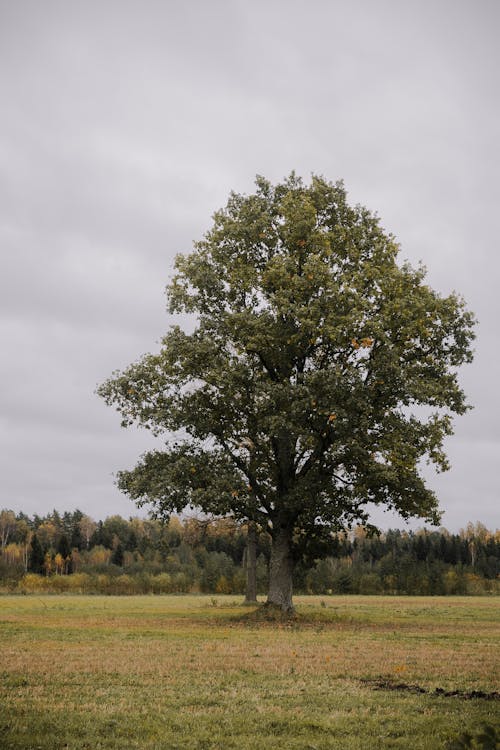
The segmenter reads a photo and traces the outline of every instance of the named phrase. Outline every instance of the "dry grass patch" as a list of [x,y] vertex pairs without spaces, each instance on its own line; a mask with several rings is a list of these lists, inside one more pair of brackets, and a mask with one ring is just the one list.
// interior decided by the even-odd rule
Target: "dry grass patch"
[[[28,597],[0,597],[0,645],[2,656],[0,691],[0,747],[13,750],[72,748],[138,748],[145,750],[172,748],[328,748],[443,747],[445,739],[465,726],[494,720],[499,704],[483,700],[461,700],[459,696],[435,695],[435,689],[491,692],[498,688],[499,604],[497,600],[345,597],[318,598],[298,597],[300,621],[272,625],[241,621],[242,606],[232,597],[147,597]],[[421,686],[427,693],[381,690],[381,682]]]

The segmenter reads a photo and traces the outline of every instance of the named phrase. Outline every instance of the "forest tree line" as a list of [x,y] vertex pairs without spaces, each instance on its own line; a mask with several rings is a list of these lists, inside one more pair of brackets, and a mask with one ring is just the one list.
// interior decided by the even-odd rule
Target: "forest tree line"
[[[2,509],[0,513],[0,590],[26,592],[35,591],[125,594],[202,592],[217,594],[244,594],[246,581],[247,526],[229,519],[185,518],[171,517],[168,523],[135,517],[127,520],[116,514],[98,522],[79,510],[61,513],[54,511],[44,516],[33,516]],[[500,532],[489,531],[482,523],[470,524],[454,535],[445,529],[409,531],[393,530],[370,534],[362,526],[332,535],[331,544],[319,558],[299,561],[293,577],[296,593],[329,594],[409,594],[423,595],[500,593]],[[262,531],[257,536],[257,590],[263,594],[267,588],[270,541],[269,535]]]

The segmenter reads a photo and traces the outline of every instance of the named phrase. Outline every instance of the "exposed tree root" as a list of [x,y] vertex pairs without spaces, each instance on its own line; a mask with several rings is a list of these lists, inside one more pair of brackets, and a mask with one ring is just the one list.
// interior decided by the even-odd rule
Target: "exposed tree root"
[[287,623],[299,621],[299,616],[294,609],[284,610],[277,605],[267,602],[266,602],[250,612],[246,613],[240,619],[245,622],[280,623]]

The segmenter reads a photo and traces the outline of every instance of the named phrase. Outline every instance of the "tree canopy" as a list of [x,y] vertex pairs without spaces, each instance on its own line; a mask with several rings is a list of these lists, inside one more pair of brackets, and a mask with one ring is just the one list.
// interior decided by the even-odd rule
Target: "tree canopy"
[[119,472],[118,486],[139,504],[150,504],[156,515],[167,516],[193,504],[206,512],[258,522],[272,536],[269,601],[286,610],[292,608],[292,572],[295,560],[338,529],[369,518],[369,503],[396,510],[403,518],[420,517],[436,524],[439,520],[438,501],[421,476],[422,461],[432,462],[440,471],[449,468],[442,443],[452,431],[451,414],[463,414],[468,407],[457,377],[457,367],[472,360],[473,318],[459,295],[440,296],[425,283],[425,269],[397,263],[399,245],[367,208],[349,205],[343,185],[314,176],[308,186],[293,173],[277,186],[258,176],[254,195],[231,194],[226,207],[214,214],[212,227],[190,254],[176,257],[175,273],[167,290],[170,312],[197,316],[192,333],[173,325],[163,339],[159,353],[147,355],[100,386],[97,392],[121,412],[123,426],[138,424],[166,437],[164,448],[144,454],[135,469]]

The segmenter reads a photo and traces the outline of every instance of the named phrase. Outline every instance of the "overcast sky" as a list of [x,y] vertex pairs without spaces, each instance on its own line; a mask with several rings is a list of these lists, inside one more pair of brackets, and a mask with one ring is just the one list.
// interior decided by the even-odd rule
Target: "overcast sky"
[[[443,524],[452,531],[478,519],[491,528],[498,525],[499,404],[500,358],[497,324],[500,318],[498,224],[500,199],[498,168],[500,47],[498,43],[500,4],[495,0],[310,0],[306,3],[289,0],[134,0],[0,0],[0,272],[1,340],[0,441],[1,469],[0,506],[31,514],[79,508],[96,518],[136,515],[136,506],[114,487],[113,471],[131,467],[152,441],[144,431],[120,429],[118,415],[93,394],[97,384],[147,351],[153,351],[172,319],[166,314],[164,291],[176,252],[187,252],[210,226],[212,212],[225,204],[230,191],[251,192],[257,172],[276,182],[294,169],[306,179],[316,172],[333,181],[343,177],[351,201],[373,209],[402,245],[401,258],[427,264],[429,284],[442,293],[461,292],[479,320],[475,362],[462,370],[462,382],[475,409],[456,421],[455,435],[446,443],[453,468],[444,475],[428,475],[444,510]],[[378,514],[375,519],[385,528],[396,525],[394,517]]]

